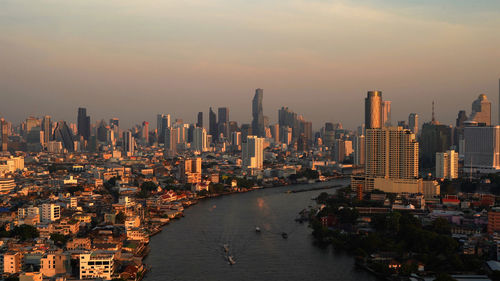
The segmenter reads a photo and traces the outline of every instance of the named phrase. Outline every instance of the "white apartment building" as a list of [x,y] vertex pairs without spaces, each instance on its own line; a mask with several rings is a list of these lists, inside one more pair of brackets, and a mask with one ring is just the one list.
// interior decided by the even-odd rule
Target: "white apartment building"
[[101,278],[105,280],[111,280],[115,269],[114,266],[114,254],[108,253],[93,252],[91,253],[80,254],[79,258],[80,262],[79,269],[80,275],[80,279],[94,279]]
[[260,138],[256,136],[247,136],[246,142],[242,143],[242,166],[249,169],[263,169],[263,161],[264,157],[263,153],[264,147],[264,138]]
[[449,179],[449,180],[458,178],[458,157],[459,159],[458,152],[453,150],[449,150],[445,152],[436,152],[436,167],[435,176],[436,178]]
[[61,217],[61,209],[59,205],[46,203],[47,204],[42,204],[41,211],[42,216],[41,217],[43,222],[51,222],[59,220]]

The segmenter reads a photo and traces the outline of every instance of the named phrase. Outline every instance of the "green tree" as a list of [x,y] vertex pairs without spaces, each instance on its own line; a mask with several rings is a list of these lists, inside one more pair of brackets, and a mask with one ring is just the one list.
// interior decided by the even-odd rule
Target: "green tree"
[[17,226],[11,231],[11,235],[15,237],[17,237],[22,241],[30,240],[39,237],[39,233],[36,227],[30,225],[22,224],[24,225]]
[[50,238],[57,246],[62,247],[67,243],[68,239],[68,237],[64,235],[57,233],[53,233],[55,234],[51,234]]
[[451,228],[450,224],[447,219],[441,218],[436,218],[432,223],[432,230],[437,233],[440,234],[445,234],[450,235],[451,233]]

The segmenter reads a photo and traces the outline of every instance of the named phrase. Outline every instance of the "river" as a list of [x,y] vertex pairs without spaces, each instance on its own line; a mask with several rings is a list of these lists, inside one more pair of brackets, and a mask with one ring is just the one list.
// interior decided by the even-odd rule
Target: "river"
[[[185,211],[185,217],[166,226],[161,233],[152,238],[150,243],[151,251],[145,262],[152,267],[144,281],[184,280],[188,281],[209,280],[342,280],[374,280],[376,279],[361,269],[354,267],[354,259],[349,255],[337,253],[330,248],[321,249],[314,245],[307,223],[301,224],[294,221],[299,211],[316,203],[310,199],[325,191],[333,192],[333,189],[293,193],[286,193],[287,190],[301,189],[326,185],[348,184],[348,180],[336,180],[331,182],[263,189],[246,193],[224,196],[201,201]],[[224,244],[228,245],[229,251],[236,261],[235,265],[230,266],[225,258]],[[288,232],[288,239],[282,239],[281,232]],[[259,226],[262,230],[260,234],[255,232],[255,226]]]

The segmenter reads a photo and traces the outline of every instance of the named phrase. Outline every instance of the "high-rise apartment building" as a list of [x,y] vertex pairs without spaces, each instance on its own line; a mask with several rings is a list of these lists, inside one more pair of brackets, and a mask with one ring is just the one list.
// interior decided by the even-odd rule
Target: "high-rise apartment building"
[[255,135],[259,137],[265,137],[265,127],[264,122],[263,107],[262,102],[263,104],[263,89],[260,89],[260,88],[255,90],[255,94],[253,99],[252,102],[252,118],[253,116],[252,125],[252,129]]
[[415,135],[408,130],[405,130],[400,127],[386,127],[377,129],[366,129],[365,144],[365,149],[366,153],[365,160],[365,173],[364,177],[353,177],[351,184],[355,189],[361,186],[366,191],[370,191],[377,189],[384,191],[384,192],[397,193],[405,192],[410,193],[417,193],[422,192],[422,180],[418,178],[418,143],[415,139]]
[[440,152],[436,153],[436,162],[435,177],[438,178],[446,179],[450,180],[458,178],[458,153],[453,150],[449,150],[445,152]]
[[491,124],[491,103],[487,98],[486,94],[481,94],[472,104],[472,112],[470,118],[469,116],[469,121],[477,122],[478,124],[482,124],[488,126],[492,125]]
[[410,130],[416,135],[420,134],[419,133],[419,117],[417,113],[410,113],[408,119],[408,124],[409,130]]
[[369,91],[365,100],[365,129],[373,129],[380,128],[383,126],[381,118],[382,114],[382,91]]
[[194,151],[203,152],[207,150],[207,130],[201,127],[196,127],[195,129],[194,127],[193,137],[192,148]]
[[77,125],[77,129],[78,135],[83,137],[86,140],[88,140],[90,136],[90,116],[87,116],[87,113],[86,108],[78,108]]
[[253,136],[247,136],[246,141],[242,145],[242,166],[249,169],[263,169],[263,161],[264,157],[263,153],[264,147],[264,138],[260,138],[252,135]]

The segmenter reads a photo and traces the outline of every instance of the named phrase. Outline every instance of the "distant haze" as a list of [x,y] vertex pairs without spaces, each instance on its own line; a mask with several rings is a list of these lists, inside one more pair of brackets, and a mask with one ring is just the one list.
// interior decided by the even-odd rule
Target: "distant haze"
[[255,88],[264,88],[264,114],[277,122],[277,110],[282,106],[287,106],[311,121],[317,130],[325,121],[340,122],[346,127],[354,128],[364,121],[364,98],[368,90],[382,90],[384,100],[392,100],[392,121],[406,120],[410,112],[419,113],[422,122],[430,119],[432,99],[436,101],[436,117],[440,122],[452,124],[460,108],[471,112],[471,102],[484,92],[492,103],[492,122],[498,122],[498,80],[500,73],[500,1],[440,0],[344,0],[181,0],[0,0],[0,115],[16,124],[30,115],[51,115],[56,120],[75,121],[78,106],[86,107],[93,121],[118,117],[125,128],[145,120],[155,124],[156,113],[166,113],[193,123],[198,111],[204,111],[205,126],[208,122],[208,107],[229,106],[231,119],[243,123],[251,123],[251,102]]

